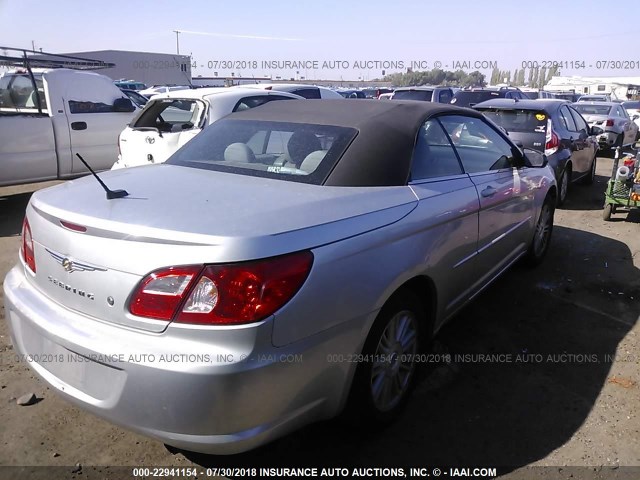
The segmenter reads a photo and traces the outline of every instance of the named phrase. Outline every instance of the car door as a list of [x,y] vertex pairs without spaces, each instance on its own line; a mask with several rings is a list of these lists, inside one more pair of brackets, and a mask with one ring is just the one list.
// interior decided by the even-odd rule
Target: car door
[[563,105],[558,112],[561,123],[568,133],[568,139],[564,134],[560,140],[564,148],[569,148],[571,151],[572,172],[575,174],[575,178],[583,175],[590,170],[591,159],[587,141],[587,132],[582,133],[578,132],[578,128],[571,113],[566,105]]
[[430,119],[421,126],[417,139],[412,160],[410,186],[419,200],[418,205],[412,214],[419,218],[421,258],[425,259],[425,269],[438,285],[438,297],[439,319],[450,315],[468,299],[477,280],[476,258],[477,252],[479,200],[475,186],[463,169],[446,133],[437,119]]
[[568,109],[572,116],[579,134],[578,140],[582,149],[585,153],[588,163],[587,172],[590,172],[591,167],[591,163],[595,157],[598,146],[595,137],[590,135],[590,128],[582,116],[574,108],[567,106],[566,108]]
[[522,255],[526,250],[531,238],[531,226],[534,213],[533,192],[534,186],[522,176],[520,168],[516,166],[517,147],[510,142],[507,137],[491,126],[484,119],[461,115],[446,115],[439,119],[452,139],[454,147],[466,172],[474,184],[479,197],[480,206],[478,232],[477,263],[479,282],[476,287],[480,289]]
[[94,170],[105,170],[111,168],[118,158],[118,135],[127,125],[133,116],[134,112],[117,112],[113,110],[113,105],[98,102],[64,99],[65,114],[69,127],[69,135],[71,147],[71,174],[75,175],[89,172],[75,154],[79,153]]
[[624,122],[624,139],[623,144],[626,145],[634,142],[636,137],[637,127],[632,121],[625,109],[621,106],[615,107],[616,116],[621,118]]

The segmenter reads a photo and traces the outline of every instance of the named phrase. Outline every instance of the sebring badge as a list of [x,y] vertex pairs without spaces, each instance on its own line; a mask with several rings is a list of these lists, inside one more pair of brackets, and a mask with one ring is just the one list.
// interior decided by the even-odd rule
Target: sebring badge
[[46,250],[54,259],[58,263],[69,273],[72,273],[76,271],[105,271],[107,270],[96,266],[85,263],[72,260],[70,258],[50,250],[46,248]]

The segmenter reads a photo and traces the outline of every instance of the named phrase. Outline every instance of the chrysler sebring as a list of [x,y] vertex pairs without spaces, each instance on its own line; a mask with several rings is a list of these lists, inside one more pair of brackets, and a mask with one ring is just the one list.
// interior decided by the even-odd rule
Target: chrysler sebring
[[417,355],[429,348],[430,340],[445,322],[516,261],[540,263],[549,247],[557,192],[554,175],[541,152],[518,149],[501,130],[477,111],[442,104],[408,101],[340,100],[329,102],[274,102],[233,114],[210,125],[164,163],[102,173],[103,186],[91,176],[35,192],[27,208],[18,263],[4,281],[6,315],[15,349],[44,381],[73,403],[113,422],[185,450],[225,454],[246,451],[314,421],[349,412],[363,425],[385,425],[402,411],[417,380]]

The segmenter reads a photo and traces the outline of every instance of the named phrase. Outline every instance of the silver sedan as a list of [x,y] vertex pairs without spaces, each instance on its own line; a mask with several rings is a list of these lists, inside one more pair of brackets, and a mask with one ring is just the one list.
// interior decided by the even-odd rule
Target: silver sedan
[[481,113],[448,105],[412,101],[339,100],[328,102],[274,102],[229,116],[209,126],[163,164],[108,172],[101,177],[109,194],[90,176],[34,193],[27,208],[19,262],[4,281],[7,316],[14,348],[46,382],[71,402],[106,419],[184,450],[224,454],[246,451],[317,420],[331,418],[347,408],[362,424],[384,425],[398,415],[409,400],[422,354],[442,325],[518,259],[539,263],[549,247],[557,192],[554,176],[541,153],[519,149]]
[[631,118],[623,106],[619,103],[614,102],[592,101],[575,103],[573,106],[584,118],[588,122],[590,126],[599,128],[603,131],[596,137],[601,148],[605,149],[610,148],[621,147],[633,144],[636,140],[638,133],[639,127],[633,122],[639,118],[636,114]]

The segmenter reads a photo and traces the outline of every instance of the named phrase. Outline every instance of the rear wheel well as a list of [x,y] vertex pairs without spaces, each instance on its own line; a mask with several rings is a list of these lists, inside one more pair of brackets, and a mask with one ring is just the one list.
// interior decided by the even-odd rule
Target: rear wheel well
[[423,320],[424,331],[430,338],[433,334],[434,326],[434,322],[437,310],[437,300],[435,284],[432,279],[426,276],[417,276],[407,281],[399,287],[389,299],[392,298],[400,292],[405,291],[409,291],[413,293],[421,303],[424,309],[426,316]]
[[566,162],[564,169],[564,171],[568,173],[569,175],[568,179],[571,181],[572,165],[572,163],[570,159]]

